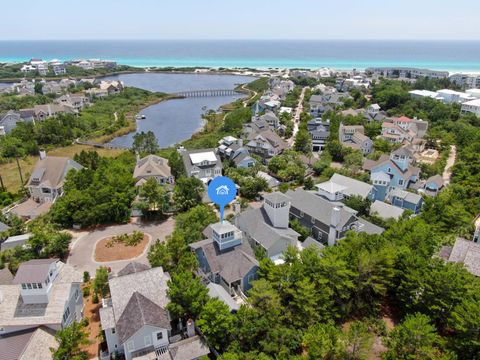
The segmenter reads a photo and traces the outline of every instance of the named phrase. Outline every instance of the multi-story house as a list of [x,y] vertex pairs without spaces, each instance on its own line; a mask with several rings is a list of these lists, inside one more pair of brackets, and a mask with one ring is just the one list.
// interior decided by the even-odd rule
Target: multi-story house
[[295,231],[289,227],[290,198],[279,192],[275,192],[270,194],[265,195],[263,204],[261,208],[250,208],[236,216],[234,220],[235,225],[242,231],[247,239],[253,247],[261,247],[267,257],[274,261],[281,261],[283,252],[290,246],[297,246],[298,239],[300,235]]
[[226,136],[219,141],[219,147],[217,148],[218,154],[224,159],[232,160],[237,168],[249,168],[254,166],[256,162],[254,158],[251,157],[247,148],[243,146],[243,139],[238,139],[232,136]]
[[258,120],[244,125],[242,133],[246,138],[247,142],[245,146],[251,153],[256,154],[266,160],[276,155],[280,154],[287,148],[287,144],[269,125],[265,120]]
[[81,170],[83,167],[75,161],[65,157],[59,157],[47,156],[45,152],[41,150],[40,155],[40,159],[36,164],[28,183],[28,187],[31,198],[38,203],[54,202],[59,197],[63,195],[63,187],[67,173],[71,170]]
[[37,259],[25,262],[21,264],[11,284],[0,285],[0,337],[7,335],[12,336],[19,335],[25,331],[43,326],[52,330],[57,331],[69,325],[74,321],[80,321],[83,316],[83,301],[81,288],[82,276],[70,266],[56,259]]
[[249,243],[243,236],[242,231],[224,219],[224,221],[210,225],[204,230],[204,235],[208,238],[188,245],[195,254],[199,263],[198,273],[208,281],[220,285],[232,296],[247,292],[251,287],[251,282],[255,279],[259,264],[255,257],[253,250]]
[[105,334],[109,355],[122,354],[126,360],[137,359],[178,359],[174,356],[179,352],[184,353],[182,359],[191,360],[207,355],[210,351],[204,343],[195,333],[191,322],[187,332],[189,337],[185,340],[176,342],[177,338],[172,336],[172,328],[170,315],[166,308],[169,301],[167,293],[170,276],[160,267],[150,268],[146,265],[134,262],[129,264],[109,279],[110,297],[102,300],[102,308],[100,308],[100,321]]
[[385,230],[362,219],[356,216],[358,212],[337,201],[333,201],[324,197],[322,192],[317,193],[307,191],[299,188],[299,189],[287,191],[286,196],[290,198],[291,205],[290,210],[290,217],[299,221],[304,226],[310,230],[314,239],[324,244],[332,246],[345,237],[347,232],[351,230],[361,232],[366,232],[372,234],[377,234],[381,233]]
[[382,201],[386,198],[388,193],[394,189],[397,188],[404,190],[415,186],[419,180],[420,170],[418,167],[413,166],[413,159],[412,154],[407,148],[403,147],[392,152],[390,156],[382,155],[377,161],[369,160],[365,160],[363,167],[366,171],[370,172],[370,178],[374,188],[374,199]]
[[370,154],[373,150],[373,143],[371,139],[364,135],[364,127],[361,125],[343,125],[343,123],[340,123],[339,132],[339,140],[343,146],[345,146],[361,151],[364,156]]
[[389,192],[387,196],[387,200],[393,205],[403,209],[410,210],[417,214],[419,213],[424,202],[422,196],[418,194],[403,190],[399,188],[395,188]]
[[136,186],[140,186],[144,184],[149,178],[154,178],[160,184],[174,184],[174,178],[171,172],[171,168],[168,164],[168,160],[164,158],[154,155],[149,155],[141,159],[138,156],[133,176],[136,182]]
[[77,112],[80,112],[83,108],[89,104],[89,98],[82,95],[72,95],[68,94],[70,95],[64,95],[60,97],[55,100],[56,103],[62,105],[67,106],[73,109]]
[[475,115],[480,117],[480,99],[476,99],[463,103],[461,106],[461,112],[462,114],[471,113],[475,114]]
[[222,175],[222,168],[223,168],[221,160],[219,156],[214,149],[202,149],[189,151],[180,147],[179,151],[182,156],[183,161],[187,176],[196,178],[206,183],[207,183],[214,178]]
[[383,122],[382,127],[382,132],[380,137],[385,140],[394,143],[409,144],[413,143],[415,139],[422,139],[426,133],[428,129],[428,122],[420,119],[411,119],[405,116],[403,116],[398,118],[394,118],[389,121]]
[[330,136],[330,124],[329,120],[323,121],[319,118],[311,120],[307,123],[307,129],[311,137],[312,141],[312,151],[322,151],[326,145],[327,142]]

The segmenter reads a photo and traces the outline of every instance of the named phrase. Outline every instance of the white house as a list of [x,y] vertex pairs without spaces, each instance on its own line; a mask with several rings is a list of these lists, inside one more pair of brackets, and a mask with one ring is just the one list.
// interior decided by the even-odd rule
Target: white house
[[462,104],[461,109],[461,113],[465,114],[466,113],[474,113],[476,116],[480,116],[480,99],[476,99],[476,100],[469,101]]

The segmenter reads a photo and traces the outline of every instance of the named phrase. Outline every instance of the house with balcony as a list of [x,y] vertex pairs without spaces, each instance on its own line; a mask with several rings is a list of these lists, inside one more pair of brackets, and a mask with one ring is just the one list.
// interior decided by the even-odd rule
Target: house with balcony
[[216,152],[215,149],[206,149],[188,150],[181,148],[177,151],[181,154],[186,173],[188,177],[194,177],[205,183],[209,183],[214,178],[222,175],[223,166],[220,157]]
[[390,156],[386,155],[382,155],[377,161],[369,160],[364,160],[363,169],[370,173],[370,179],[374,188],[374,200],[384,201],[390,191],[396,188],[403,190],[416,188],[419,181],[420,172],[420,168],[414,166],[413,154],[405,146],[392,152]]
[[83,316],[83,300],[81,288],[82,275],[70,266],[56,259],[36,259],[21,263],[13,280],[10,284],[0,285],[0,337],[21,335],[26,331],[34,330],[40,327],[44,327],[55,332],[69,325],[75,321],[80,321]]
[[252,248],[248,241],[243,236],[242,231],[228,221],[224,221],[209,225],[203,232],[207,239],[192,243],[189,246],[196,256],[199,264],[198,274],[207,281],[221,285],[230,295],[234,296],[246,293],[251,287],[251,282],[256,279],[256,275],[259,265],[256,259]]
[[363,125],[343,125],[343,123],[340,123],[339,132],[339,140],[342,145],[353,149],[358,150],[365,156],[369,154],[373,151],[373,143],[371,139],[364,134],[365,131]]
[[259,155],[262,159],[267,160],[274,156],[282,153],[288,146],[286,142],[275,132],[265,120],[258,120],[244,125],[242,133],[245,138],[246,136],[246,143],[245,147],[249,150],[250,153]]
[[[365,232],[371,234],[380,234],[385,230],[361,218],[357,217],[357,211],[350,208],[335,199],[330,199],[325,197],[320,188],[317,193],[300,189],[290,190],[285,194],[290,200],[291,205],[290,210],[290,219],[296,219],[304,226],[310,230],[313,238],[320,243],[331,246],[335,245],[339,240],[343,239],[348,231]],[[339,187],[337,191],[332,190],[333,193],[339,195],[343,187]]]
[[75,171],[83,169],[81,165],[75,161],[65,157],[59,157],[47,156],[45,152],[41,150],[40,155],[40,159],[36,164],[28,183],[28,188],[31,198],[38,203],[52,203],[59,197],[63,195],[63,188],[66,177],[70,170],[75,170]]
[[281,261],[283,252],[290,246],[297,246],[300,234],[289,227],[290,198],[279,192],[275,192],[264,196],[263,204],[261,208],[250,208],[237,215],[234,219],[234,223],[244,234],[246,238],[254,248],[261,247],[267,257],[274,261]]
[[133,175],[136,183],[134,184],[137,186],[141,186],[151,178],[154,178],[160,185],[173,184],[174,182],[174,178],[171,172],[171,168],[168,164],[168,160],[164,158],[154,155],[149,155],[140,159],[138,156],[137,160]]
[[320,117],[315,119],[311,120],[307,123],[307,129],[311,137],[312,145],[312,151],[322,151],[326,145],[327,142],[330,136],[330,120],[323,121]]
[[424,201],[421,195],[398,188],[394,188],[394,189],[390,191],[387,195],[387,200],[393,205],[406,210],[410,210],[417,215],[420,211],[424,203]]
[[219,145],[217,151],[221,158],[229,160],[233,162],[237,168],[249,168],[254,166],[256,162],[254,158],[251,157],[248,149],[243,146],[243,139],[238,139],[232,136],[226,136],[219,141]]
[[348,177],[336,173],[329,179],[331,180],[316,185],[319,195],[331,201],[343,201],[343,200],[353,196],[357,196],[365,200],[372,200],[374,196],[374,192],[373,185]]
[[179,341],[182,337],[172,336],[171,316],[166,309],[169,300],[167,295],[169,276],[161,267],[151,268],[144,264],[132,262],[127,265],[115,275],[109,278],[110,298],[102,299],[102,306],[99,311],[101,324],[105,334],[109,355],[118,354],[123,354],[126,360],[137,359],[176,359],[175,354],[179,351],[185,354],[183,359],[194,360],[206,355],[210,352],[201,339],[189,330],[187,341]]
[[420,119],[412,119],[405,116],[397,118],[393,118],[382,123],[382,128],[380,138],[381,138],[392,143],[409,144],[413,144],[418,139],[422,139],[428,130],[428,122]]

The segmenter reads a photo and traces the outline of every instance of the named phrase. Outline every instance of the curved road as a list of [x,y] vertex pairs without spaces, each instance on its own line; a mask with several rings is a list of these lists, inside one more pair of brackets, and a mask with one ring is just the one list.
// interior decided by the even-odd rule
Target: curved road
[[[81,231],[71,231],[73,238],[70,248],[70,254],[66,262],[72,266],[79,272],[88,271],[92,277],[94,276],[96,269],[101,266],[106,266],[111,267],[113,272],[117,272],[130,262],[134,261],[148,264],[147,256],[148,250],[152,244],[158,239],[163,242],[166,236],[173,232],[175,221],[172,217],[161,223],[147,223],[112,225],[97,229],[91,232]],[[94,251],[96,243],[103,238],[115,235],[133,232],[135,230],[141,231],[150,235],[151,239],[142,255],[136,258],[128,260],[123,260],[101,263],[94,261]]]

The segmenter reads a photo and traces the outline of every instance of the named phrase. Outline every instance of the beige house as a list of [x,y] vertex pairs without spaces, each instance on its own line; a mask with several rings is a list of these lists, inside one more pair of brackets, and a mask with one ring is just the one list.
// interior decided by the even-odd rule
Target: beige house
[[155,178],[159,184],[174,184],[174,177],[172,176],[170,167],[167,159],[154,155],[149,155],[141,159],[138,159],[135,167],[133,176],[136,182],[136,186],[140,186],[144,184],[149,178]]

